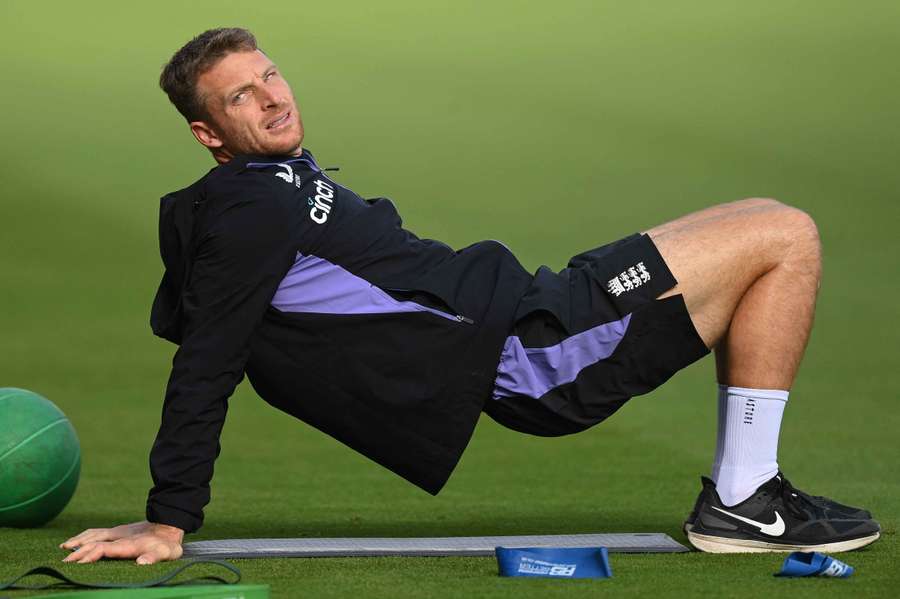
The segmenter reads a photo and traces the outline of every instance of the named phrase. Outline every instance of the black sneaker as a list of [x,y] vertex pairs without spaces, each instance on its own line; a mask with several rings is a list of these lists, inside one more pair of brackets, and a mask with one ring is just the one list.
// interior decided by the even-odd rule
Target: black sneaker
[[860,548],[880,538],[879,524],[870,518],[855,518],[824,505],[842,505],[823,498],[817,500],[797,490],[780,473],[762,485],[749,499],[729,508],[722,504],[711,480],[705,479],[693,522],[687,534],[689,540],[698,550],[716,553],[803,551],[839,552]]
[[715,483],[709,478],[705,476],[701,476],[701,480],[702,488],[689,515],[683,524],[682,530],[686,536],[690,530],[691,530],[701,507],[706,497],[715,492]]
[[[811,496],[791,486],[792,491],[826,511],[826,517],[837,519],[871,520],[872,516],[870,512],[864,509],[845,505],[822,496]],[[707,477],[701,476],[702,489],[697,498],[691,512],[683,524],[683,531],[685,535],[691,530],[705,495],[711,492],[715,493],[715,483]],[[780,471],[778,474],[786,484],[791,485]]]

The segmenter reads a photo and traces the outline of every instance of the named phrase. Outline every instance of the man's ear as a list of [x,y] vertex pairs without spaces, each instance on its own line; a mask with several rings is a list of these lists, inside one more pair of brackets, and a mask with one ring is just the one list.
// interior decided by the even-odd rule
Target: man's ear
[[212,150],[223,147],[223,142],[209,123],[202,121],[194,121],[189,124],[192,133],[201,144]]

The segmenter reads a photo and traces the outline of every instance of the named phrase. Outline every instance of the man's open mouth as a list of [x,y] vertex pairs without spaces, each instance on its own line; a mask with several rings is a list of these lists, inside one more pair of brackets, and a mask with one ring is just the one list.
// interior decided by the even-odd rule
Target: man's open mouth
[[287,111],[284,115],[273,121],[266,126],[266,129],[271,129],[279,127],[287,123],[289,118],[292,115],[291,111]]

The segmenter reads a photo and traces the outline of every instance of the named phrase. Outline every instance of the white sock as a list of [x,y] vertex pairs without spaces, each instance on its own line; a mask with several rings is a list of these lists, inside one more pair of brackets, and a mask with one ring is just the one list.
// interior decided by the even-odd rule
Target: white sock
[[716,445],[713,464],[710,478],[715,482],[717,481],[724,451],[725,420],[727,411],[727,392],[728,386],[720,384],[718,386],[717,411],[718,419]]
[[749,389],[737,387],[728,387],[719,395],[724,395],[724,415],[720,409],[719,424],[722,453],[718,461],[718,472],[714,463],[714,478],[718,494],[724,505],[731,506],[746,500],[763,484],[778,473],[777,450],[781,422],[789,392],[784,390]]

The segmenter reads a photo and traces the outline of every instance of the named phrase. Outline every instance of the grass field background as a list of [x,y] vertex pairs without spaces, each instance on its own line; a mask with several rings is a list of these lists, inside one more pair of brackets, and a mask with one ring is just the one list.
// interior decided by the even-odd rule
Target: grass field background
[[[771,196],[808,210],[821,226],[825,265],[816,328],[785,417],[779,462],[798,487],[871,509],[883,526],[883,538],[869,549],[842,555],[858,572],[849,580],[774,580],[783,556],[614,555],[612,581],[501,580],[492,559],[347,559],[236,561],[250,583],[270,583],[276,597],[520,596],[579,597],[606,592],[624,596],[884,596],[896,593],[900,504],[898,251],[900,3],[892,2],[498,2],[276,2],[38,3],[8,0],[0,4],[1,131],[0,158],[0,386],[26,387],[46,395],[66,412],[79,432],[83,450],[82,482],[62,516],[39,530],[0,529],[0,580],[64,557],[55,545],[82,529],[140,520],[150,482],[146,456],[156,431],[173,346],[153,337],[146,320],[161,270],[156,241],[158,196],[192,182],[213,165],[155,84],[162,64],[187,39],[210,26],[241,25],[251,28],[294,86],[307,126],[306,144],[325,166],[340,165],[338,180],[364,196],[391,196],[412,231],[459,247],[489,237],[506,242],[530,270],[544,263],[559,269],[572,254],[713,203],[751,196]],[[709,358],[589,432],[562,439],[530,438],[482,421],[457,471],[439,497],[429,496],[314,430],[269,408],[244,383],[232,399],[205,527],[190,539],[284,536],[394,536],[663,531],[684,542],[679,529],[711,461],[715,437],[715,391]],[[63,569],[88,580],[132,580],[159,574],[169,567],[105,562]]]

